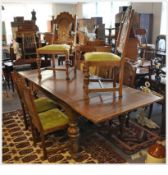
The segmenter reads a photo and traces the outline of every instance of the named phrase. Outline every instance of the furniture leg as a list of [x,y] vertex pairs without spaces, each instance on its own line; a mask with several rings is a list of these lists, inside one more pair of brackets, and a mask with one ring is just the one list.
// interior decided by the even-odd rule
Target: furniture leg
[[44,160],[47,159],[47,152],[45,142],[45,135],[43,134],[41,134],[42,145],[43,151]]
[[54,76],[56,76],[55,63],[55,55],[52,55],[52,59],[51,57],[52,61],[53,72]]
[[123,128],[125,119],[125,115],[120,115],[119,117],[119,121],[120,125],[119,123],[120,136],[122,139],[123,135]]
[[165,136],[166,120],[165,109],[165,98],[162,105],[162,113],[161,126],[160,134],[164,136]]
[[36,63],[37,63],[38,74],[38,78],[41,79],[42,78],[41,75],[41,68],[40,70],[41,66],[41,59],[39,55],[37,55]]
[[71,155],[74,159],[78,159],[79,157],[79,134],[80,136],[79,129],[77,123],[78,114],[73,111],[68,107],[65,108],[65,113],[67,113],[67,114],[70,119],[68,130],[67,130],[70,141],[70,149]]
[[65,62],[66,66],[66,80],[70,80],[69,75],[69,64],[70,66],[69,54],[66,54]]
[[150,120],[152,112],[153,108],[153,102],[149,107],[149,115],[148,117]]

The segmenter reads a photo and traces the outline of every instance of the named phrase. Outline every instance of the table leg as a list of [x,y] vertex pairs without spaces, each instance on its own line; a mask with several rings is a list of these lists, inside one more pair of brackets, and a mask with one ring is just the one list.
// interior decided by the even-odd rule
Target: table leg
[[41,75],[41,57],[40,59],[39,55],[37,55],[37,59],[36,60],[38,73],[38,78],[41,79],[42,78]]
[[161,125],[160,134],[163,136],[165,136],[166,120],[165,109],[165,98],[162,105],[162,114]]
[[56,75],[56,71],[55,68],[56,70],[55,63],[55,55],[52,55],[52,61],[53,73],[55,77]]
[[66,80],[70,80],[69,75],[69,64],[70,66],[69,54],[66,54],[65,65],[66,63]]
[[120,134],[120,138],[124,137],[123,136],[123,130],[125,119],[125,115],[120,115],[119,118],[119,124],[120,122],[119,126]]
[[79,152],[79,135],[80,135],[78,126],[77,122],[78,114],[74,113],[71,108],[67,107],[65,110],[65,114],[66,112],[70,120],[68,130],[67,130],[70,141],[70,149],[71,155],[74,159],[78,159],[80,157]]

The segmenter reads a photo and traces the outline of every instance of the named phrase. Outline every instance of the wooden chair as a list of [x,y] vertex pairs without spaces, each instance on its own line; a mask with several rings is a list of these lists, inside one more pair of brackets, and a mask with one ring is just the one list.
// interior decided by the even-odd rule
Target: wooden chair
[[[23,90],[22,88],[25,84],[24,80],[18,75],[16,71],[13,71],[12,73],[12,77],[15,87],[16,90],[18,94],[20,101],[23,113],[23,117],[25,126],[25,129],[28,129],[28,119],[27,114],[28,112],[26,108],[25,107],[25,100],[23,96]],[[35,102],[36,109],[38,113],[46,111],[53,108],[58,107],[58,105],[56,103],[49,99],[45,97],[39,97],[41,98],[34,99],[34,104]],[[22,84],[20,87],[19,81],[23,83]]]
[[76,27],[77,23],[76,16],[73,17],[70,13],[66,12],[62,12],[54,19],[52,21],[53,28],[53,32],[55,35],[53,39],[53,43],[55,44],[59,43],[58,44],[62,43],[64,44],[75,45],[76,43]]
[[68,125],[69,121],[68,117],[62,112],[57,108],[53,108],[45,111],[45,112],[38,113],[36,106],[36,105],[34,102],[33,96],[32,96],[30,88],[23,86],[23,84],[20,80],[19,82],[19,86],[22,87],[23,94],[27,110],[30,117],[30,119],[34,144],[36,147],[36,143],[37,131],[40,135],[40,137],[42,141],[42,145],[44,157],[45,160],[47,157],[47,152],[45,144],[45,136],[56,131],[66,129]]
[[140,57],[144,59],[147,59],[147,52],[151,51],[153,53],[153,57],[154,57],[154,53],[155,47],[153,44],[148,44],[146,36],[146,30],[142,28],[139,28],[135,29],[135,34],[137,37],[138,41],[138,45],[140,52]]
[[[134,11],[130,6],[125,13],[125,14],[121,23],[117,41],[116,44],[116,52],[115,54],[102,52],[93,52],[87,53],[85,54],[84,67],[84,74],[83,87],[86,95],[87,94],[91,92],[101,92],[114,91],[118,91],[121,98],[122,94],[123,76],[124,68],[124,64],[126,52],[126,47],[127,41],[129,36],[132,23],[133,19]],[[107,88],[103,87],[100,79],[98,77],[97,81],[99,82],[100,86],[100,88],[89,88],[89,83],[93,81],[95,82],[95,79],[90,79],[89,68],[90,66],[102,67],[106,66],[107,68],[118,69],[119,69],[119,77],[118,88],[116,85],[116,77],[114,76],[112,82],[113,80],[113,87]],[[120,54],[121,56],[120,58],[117,54]]]
[[[52,55],[52,59],[51,57],[52,63],[52,69],[55,76],[56,74],[55,70],[59,70],[66,71],[66,79],[68,80],[70,79],[69,75],[71,71],[70,71],[69,67],[70,68],[74,70],[74,78],[76,75],[76,62],[75,53],[73,47],[74,46],[76,45],[76,16],[73,17],[72,15],[67,12],[61,12],[56,18],[52,20],[53,30],[53,39],[52,44],[46,46],[41,48],[37,49],[38,58],[37,63],[39,75],[39,78],[41,78],[41,74],[40,67],[41,63],[40,54],[45,54]],[[63,56],[63,60],[61,61],[65,60],[65,68],[61,69],[57,68],[55,68],[55,55],[58,56],[58,60],[59,59],[59,55]],[[71,61],[70,59],[70,55],[72,59]]]

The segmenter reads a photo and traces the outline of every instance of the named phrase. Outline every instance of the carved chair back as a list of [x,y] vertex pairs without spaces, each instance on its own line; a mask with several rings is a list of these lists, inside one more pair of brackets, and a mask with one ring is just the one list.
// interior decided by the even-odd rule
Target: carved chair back
[[55,19],[54,18],[52,22],[53,26],[53,32],[55,33],[55,37],[53,43],[63,43],[72,44],[76,44],[76,16],[73,17],[70,13],[66,12],[64,12],[60,13]]

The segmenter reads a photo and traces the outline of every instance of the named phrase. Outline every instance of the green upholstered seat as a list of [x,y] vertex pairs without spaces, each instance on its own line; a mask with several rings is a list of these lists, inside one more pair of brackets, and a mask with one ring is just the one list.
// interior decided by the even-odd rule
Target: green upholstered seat
[[70,45],[64,44],[51,44],[53,45],[48,45],[37,49],[40,50],[38,51],[43,50],[50,51],[48,50],[52,51],[57,50],[62,51],[66,51],[67,49],[67,52],[70,48]]
[[62,112],[58,109],[56,108],[49,110],[45,112],[39,113],[39,118],[41,122],[42,126],[44,130],[55,128],[67,125],[69,121],[69,118]]
[[119,61],[122,59],[117,55],[112,53],[104,52],[87,52],[89,53],[85,53],[84,57],[86,62],[87,60],[88,62],[91,61],[96,61],[94,62],[99,61],[104,61],[102,62],[107,61]]
[[40,113],[51,109],[56,107],[56,103],[55,103],[51,100],[45,97],[41,97],[39,98],[34,100],[37,112]]

